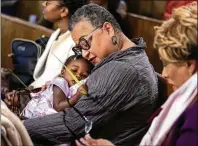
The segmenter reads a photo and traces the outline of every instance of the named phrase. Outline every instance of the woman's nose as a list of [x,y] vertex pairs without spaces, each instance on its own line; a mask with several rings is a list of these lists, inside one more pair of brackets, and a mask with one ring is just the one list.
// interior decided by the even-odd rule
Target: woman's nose
[[78,80],[81,80],[82,79],[80,75],[81,74],[76,73],[78,74],[75,75]]
[[84,58],[88,60],[89,58],[89,54],[91,53],[87,50],[82,50],[82,54],[83,58]]
[[165,66],[162,71],[162,77],[166,78],[167,80],[168,76],[168,75],[166,71]]

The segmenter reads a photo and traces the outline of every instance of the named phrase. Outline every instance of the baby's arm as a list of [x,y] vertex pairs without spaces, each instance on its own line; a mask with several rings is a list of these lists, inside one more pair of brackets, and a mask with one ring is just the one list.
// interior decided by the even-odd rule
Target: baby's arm
[[64,109],[69,107],[69,105],[66,100],[66,98],[69,98],[67,97],[66,97],[64,93],[58,86],[54,85],[53,88],[53,108],[58,112],[63,111]]
[[[57,112],[62,111],[66,108],[70,108],[70,106],[67,101],[67,100],[65,99],[69,97],[66,97],[64,93],[58,86],[54,85],[53,88],[53,106],[54,108]],[[82,90],[87,91],[87,89],[86,85],[82,85],[82,86],[78,88],[77,93],[72,96],[69,100],[70,104],[72,105],[76,104],[78,100],[79,100],[82,95],[82,93],[81,95]]]

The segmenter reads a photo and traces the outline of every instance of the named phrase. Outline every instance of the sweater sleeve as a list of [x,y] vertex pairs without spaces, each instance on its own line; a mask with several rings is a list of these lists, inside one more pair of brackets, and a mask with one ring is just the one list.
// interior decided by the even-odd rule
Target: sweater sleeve
[[[81,96],[81,98],[75,106],[78,110],[90,120],[93,122],[93,129],[99,125],[103,124],[106,121],[113,118],[114,115],[121,111],[125,110],[133,105],[139,100],[133,97],[138,90],[138,74],[135,68],[126,62],[112,61],[107,63],[96,70],[92,73],[87,81],[88,89],[88,95]],[[43,117],[28,120],[24,122],[25,126],[27,129],[34,143],[51,144],[60,144],[69,142],[75,140],[75,138],[70,132],[71,129],[76,135],[80,137],[84,135],[85,122],[73,108],[65,111],[65,113],[61,112],[56,114],[50,115]]]

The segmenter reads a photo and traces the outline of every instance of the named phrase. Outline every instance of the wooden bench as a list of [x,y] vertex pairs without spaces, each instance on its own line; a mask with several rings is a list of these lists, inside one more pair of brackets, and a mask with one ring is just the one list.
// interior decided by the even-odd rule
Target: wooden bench
[[16,16],[22,19],[27,20],[28,20],[30,15],[36,15],[37,17],[37,21],[41,16],[42,18],[42,5],[41,5],[43,1],[39,0],[18,0],[17,5]]
[[154,32],[154,26],[158,26],[162,24],[162,21],[155,19],[139,15],[131,13],[128,13],[128,21],[131,27],[131,33],[133,38],[138,37],[143,37],[147,45],[146,52],[152,65],[153,65],[156,72],[161,73],[162,69],[162,64],[159,58],[157,51],[154,49],[153,48]]
[[11,43],[13,39],[18,38],[22,38],[32,40],[34,40],[42,36],[42,35],[49,36],[53,31],[54,30],[47,29],[44,27],[34,24],[32,24],[28,22],[15,17],[11,17],[6,15],[1,14],[1,35],[2,33],[1,40],[1,63],[2,67],[8,68],[12,68],[12,61],[8,56],[11,52]]

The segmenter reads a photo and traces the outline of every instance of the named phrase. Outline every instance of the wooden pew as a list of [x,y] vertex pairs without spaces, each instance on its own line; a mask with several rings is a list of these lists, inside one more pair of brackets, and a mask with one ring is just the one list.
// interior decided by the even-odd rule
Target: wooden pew
[[162,69],[162,64],[159,58],[157,51],[154,49],[153,48],[154,32],[154,26],[158,26],[162,24],[162,21],[155,19],[139,15],[131,13],[128,13],[128,21],[131,27],[131,33],[133,38],[138,37],[143,37],[147,45],[146,52],[152,65],[153,65],[156,72],[161,73]]
[[42,35],[49,36],[53,31],[44,27],[34,24],[32,24],[28,22],[15,17],[11,17],[6,15],[1,14],[1,35],[2,33],[1,40],[1,63],[2,67],[8,68],[12,68],[12,61],[8,56],[9,53],[11,53],[11,41],[16,38],[22,38],[32,40],[34,40],[42,36]]
[[18,17],[25,20],[28,20],[30,15],[35,15],[37,16],[37,20],[41,19],[39,18],[42,17],[42,7],[41,5],[43,1],[39,0],[18,0],[17,5],[16,17]]
[[169,95],[173,92],[173,90],[171,86],[168,83],[160,74],[162,71],[162,69],[163,67],[158,55],[157,50],[153,48],[154,32],[154,26],[158,26],[162,24],[162,21],[155,19],[150,18],[143,16],[131,13],[129,13],[128,16],[128,21],[132,29],[131,28],[131,33],[133,38],[138,37],[143,37],[147,45],[146,52],[149,58],[149,59],[155,70],[155,71],[159,73],[158,75],[158,79],[159,95],[160,99],[158,105],[160,105],[164,103]]

